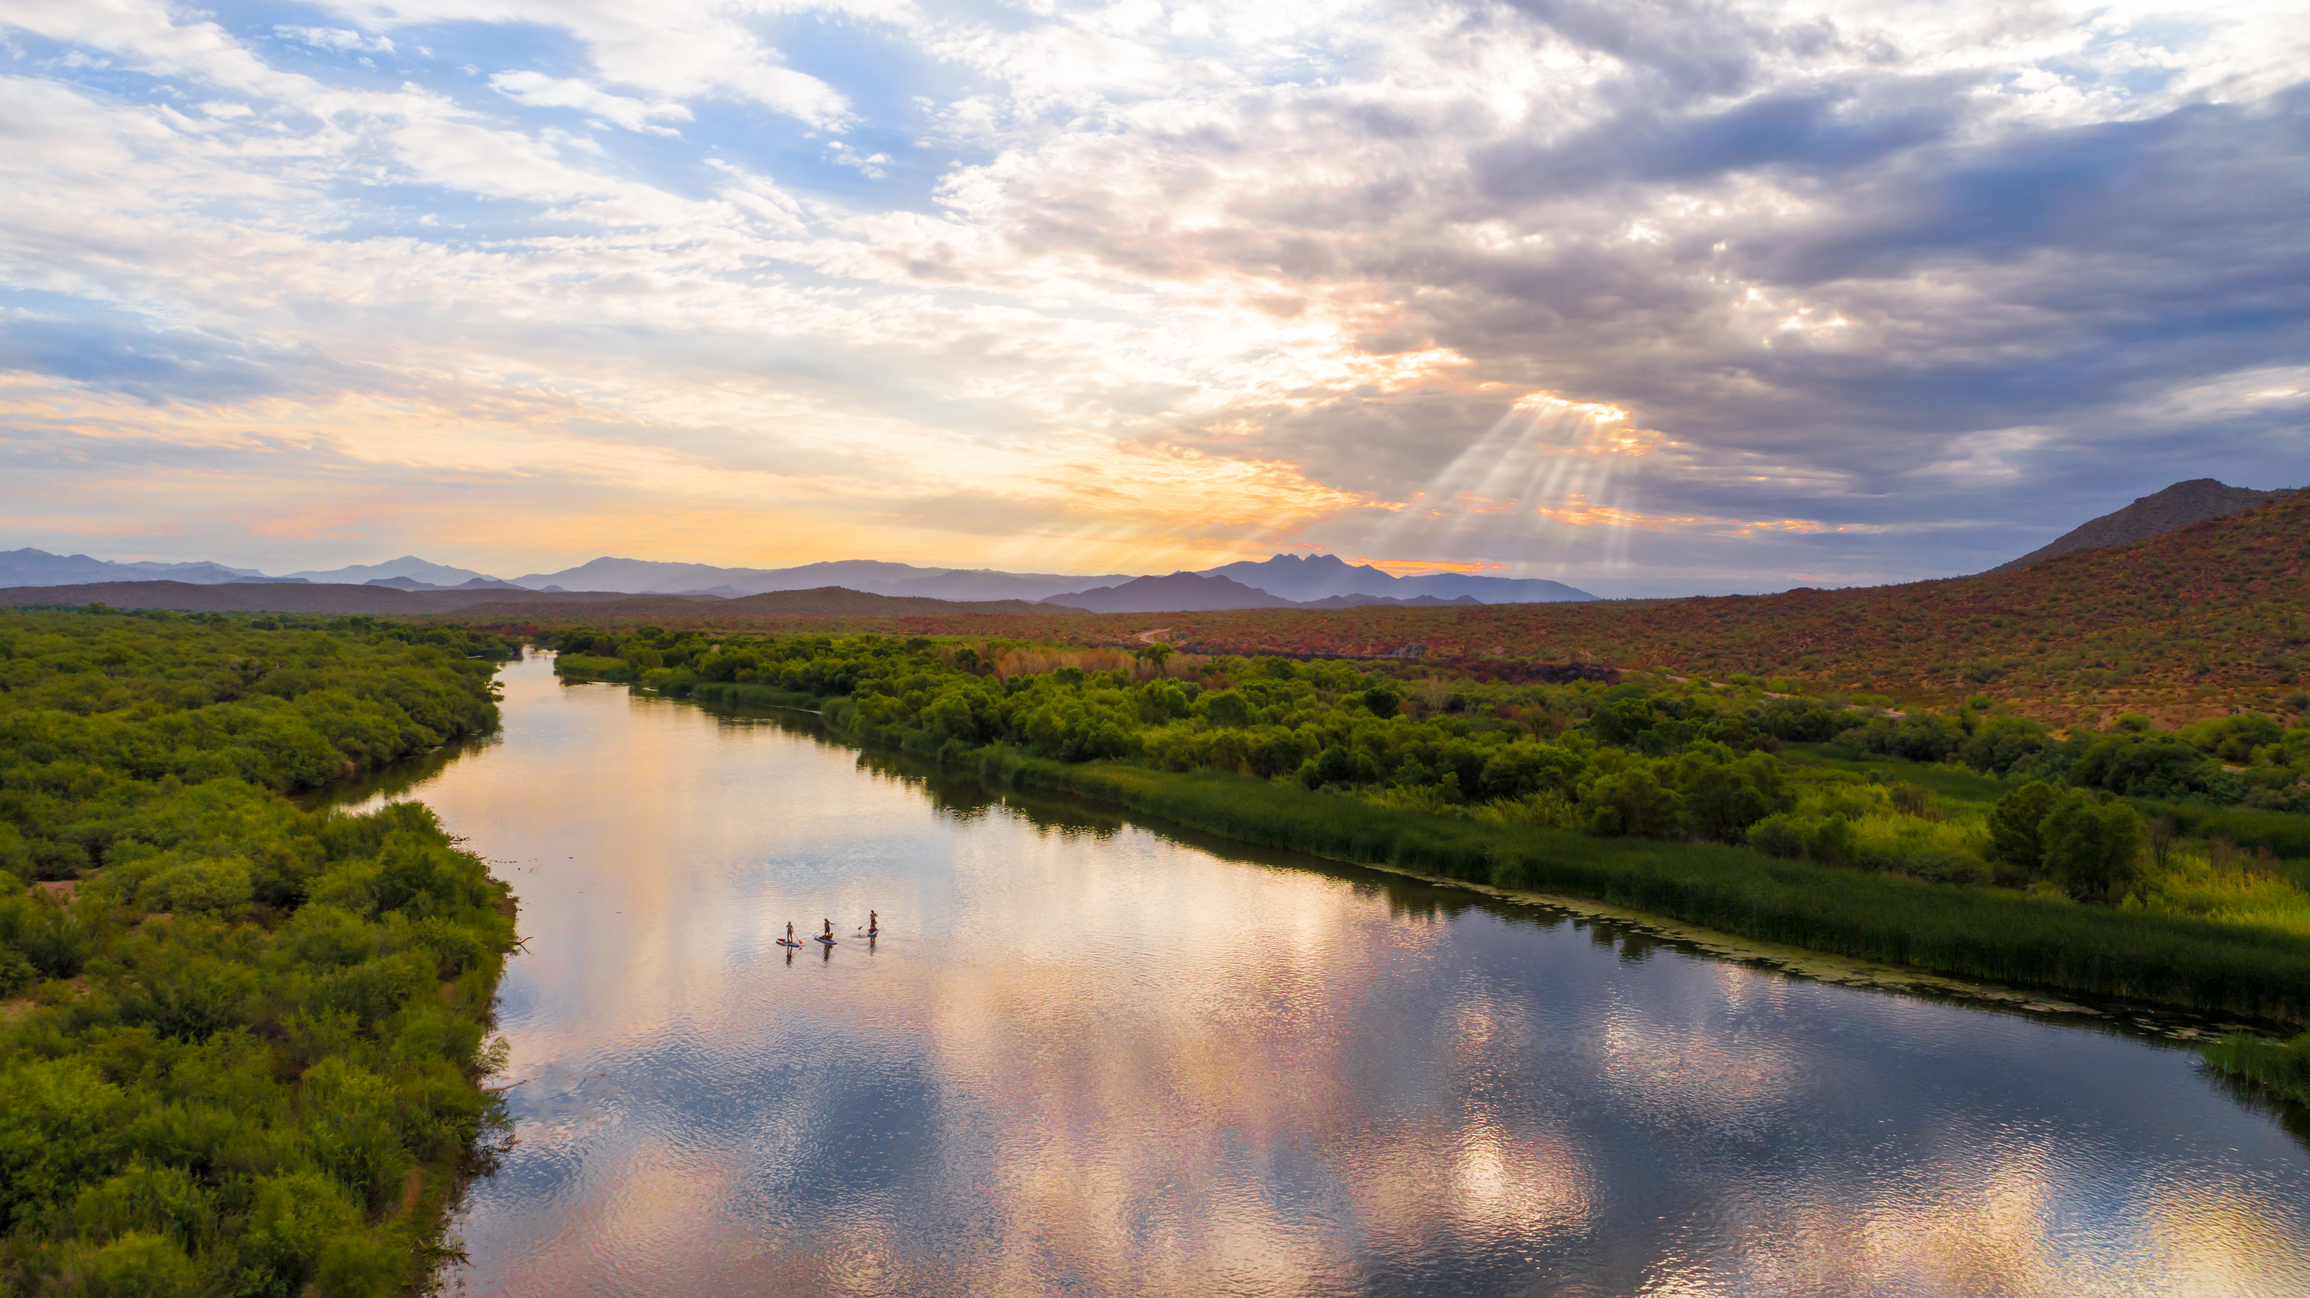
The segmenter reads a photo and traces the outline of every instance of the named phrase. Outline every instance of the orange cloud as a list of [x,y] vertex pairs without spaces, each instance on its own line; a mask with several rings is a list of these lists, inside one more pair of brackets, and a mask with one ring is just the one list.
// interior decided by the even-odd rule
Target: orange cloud
[[1671,528],[1701,527],[1725,530],[1736,536],[1749,536],[1761,531],[1782,531],[1800,533],[1816,533],[1824,530],[1823,523],[1802,519],[1746,520],[1709,516],[1647,515],[1610,506],[1591,504],[1577,493],[1567,497],[1563,507],[1539,507],[1533,511],[1539,516],[1574,527],[1614,527],[1661,531]]
[[1371,566],[1398,577],[1448,573],[1476,575],[1507,570],[1504,564],[1481,561],[1391,560],[1358,557],[1349,562]]

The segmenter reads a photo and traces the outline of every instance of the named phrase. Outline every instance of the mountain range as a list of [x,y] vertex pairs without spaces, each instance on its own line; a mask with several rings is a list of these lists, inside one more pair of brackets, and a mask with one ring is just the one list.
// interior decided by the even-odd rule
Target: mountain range
[[475,591],[658,595],[734,599],[767,593],[837,587],[885,597],[959,602],[1026,601],[1094,611],[1143,612],[1273,607],[1343,607],[1363,604],[1508,603],[1595,599],[1588,593],[1557,582],[1445,574],[1399,578],[1368,565],[1351,565],[1331,555],[1300,557],[1279,554],[1263,562],[1236,563],[1205,572],[1136,577],[1124,573],[1093,576],[930,568],[873,560],[830,561],[782,569],[737,568],[604,557],[558,572],[526,574],[511,581],[410,556],[376,564],[297,572],[280,577],[211,563],[121,563],[27,549],[0,553],[0,587],[39,587],[161,581],[206,585],[266,583],[386,588],[408,592]]
[[[973,603],[1015,601],[1100,612],[1198,612],[1268,608],[1459,604],[1518,604],[1590,601],[1598,597],[1560,582],[1444,572],[1401,577],[1329,554],[1286,555],[1164,575],[1075,575],[936,568],[873,560],[829,561],[787,568],[747,568],[603,557],[557,572],[531,573],[509,580],[408,555],[381,563],[274,575],[210,562],[122,562],[20,549],[0,553],[0,588],[164,582],[197,585],[305,584],[418,592],[583,594],[589,599],[622,594],[734,600],[774,592],[844,589],[891,598]],[[2211,478],[2181,482],[2084,524],[2036,551],[1989,570],[1989,575],[2008,572],[2070,553],[2142,540],[2252,508],[2289,493],[2230,487]]]

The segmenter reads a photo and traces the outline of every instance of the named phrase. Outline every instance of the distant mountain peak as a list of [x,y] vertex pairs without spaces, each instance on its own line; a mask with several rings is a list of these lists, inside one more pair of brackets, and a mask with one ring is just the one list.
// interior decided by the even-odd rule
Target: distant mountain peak
[[1484,603],[1562,602],[1595,599],[1591,594],[1555,581],[1482,576],[1444,571],[1399,578],[1372,564],[1352,564],[1329,552],[1303,555],[1277,554],[1265,561],[1240,561],[1204,571],[1203,576],[1223,576],[1294,602],[1306,603],[1346,596],[1376,596],[1402,600],[1430,595],[1446,602],[1465,595]]
[[1095,612],[1190,612],[1295,606],[1293,601],[1218,575],[1196,573],[1182,570],[1163,576],[1146,576],[1111,586],[1051,596],[1041,602],[1055,606],[1079,608]]
[[2255,508],[2290,493],[2290,489],[2264,491],[2230,486],[2210,477],[2178,482],[2115,511],[2090,520],[2039,549],[1986,571],[1985,576],[2005,573],[2079,551],[2147,540],[2177,529]]

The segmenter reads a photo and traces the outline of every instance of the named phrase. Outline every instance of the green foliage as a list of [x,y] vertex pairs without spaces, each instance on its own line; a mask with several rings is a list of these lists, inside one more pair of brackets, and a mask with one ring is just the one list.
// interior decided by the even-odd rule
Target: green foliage
[[1581,803],[1588,809],[1587,828],[1592,835],[1658,838],[1672,837],[1682,827],[1683,799],[1676,791],[1665,786],[1651,769],[1641,766],[1599,778],[1590,785]]
[[1970,735],[1956,752],[1957,757],[1974,770],[2003,775],[2042,752],[2051,743],[2051,732],[2044,724],[2006,713],[1977,720]]
[[2240,1034],[2232,1034],[2204,1047],[2203,1053],[2210,1064],[2223,1072],[2258,1083],[2300,1105],[2310,1105],[2310,1032],[2284,1042]]
[[[990,775],[1106,797],[1235,837],[1517,886],[1560,888],[1773,939],[1963,973],[2293,1015],[2310,1006],[2310,897],[2283,881],[2150,877],[2141,870],[2139,819],[2070,778],[2130,778],[2167,760],[2144,747],[2173,736],[2054,735],[2043,726],[2002,715],[1871,714],[1832,700],[1775,699],[1691,683],[1398,682],[1391,670],[1349,662],[1255,658],[1157,663],[1119,651],[1065,652],[877,636],[705,639],[682,640],[691,668],[649,676],[654,687],[711,699],[817,706],[835,734],[978,764]],[[2094,906],[1978,885],[2032,883],[2051,874],[2076,898],[2129,905]],[[630,657],[633,639],[589,630],[559,637],[597,652]],[[1690,896],[1673,883],[1698,861],[1710,883]],[[2276,980],[2258,991],[2237,980],[2249,969]],[[2188,807],[2238,817],[2199,798]],[[2187,764],[2211,764],[2184,742]],[[2279,817],[2309,831],[2310,817]]]
[[1743,837],[1747,845],[1776,857],[1807,860],[1823,864],[1846,865],[1854,861],[1857,850],[1857,836],[1850,818],[1842,814],[1810,815],[1784,811],[1765,816],[1750,826]]
[[2116,801],[2101,803],[2082,791],[2070,790],[2056,798],[2039,826],[2045,869],[2071,896],[2080,900],[2115,901],[2130,891],[2142,878],[2140,858],[2147,838],[2141,817],[2130,805]]
[[2242,765],[2253,761],[2258,748],[2279,744],[2284,737],[2284,731],[2275,720],[2261,712],[2248,712],[2200,721],[2177,732],[2176,738],[2225,763]]
[[1795,804],[1795,793],[1783,765],[1763,753],[1751,753],[1734,761],[1720,746],[1702,745],[1687,753],[1677,765],[1678,783],[1682,791],[1685,826],[1694,837],[1715,842],[1740,843],[1749,828],[1769,815],[1785,812]]
[[1968,737],[1958,723],[1948,718],[1931,714],[1915,714],[1898,719],[1877,717],[1860,726],[1841,731],[1834,740],[1840,746],[1881,755],[1928,763],[1946,760],[1968,744]]
[[2057,796],[2054,788],[2041,781],[2029,781],[1999,800],[1989,820],[1989,830],[1995,859],[2011,866],[2025,878],[2036,874],[2044,866],[2044,852],[2040,829]]
[[[1993,800],[2003,778],[2145,796],[2180,794],[2279,809],[2310,798],[2293,767],[2276,764],[2292,731],[2257,749],[2270,760],[2242,781],[2172,734],[2055,735],[2039,722],[1970,707],[1958,715],[1872,713],[1826,701],[1637,682],[1516,685],[1425,680],[1409,690],[1387,671],[1345,662],[1228,659],[1184,665],[1143,653],[1107,653],[1108,670],[1092,670],[996,641],[962,646],[925,637],[753,637],[576,628],[545,637],[564,646],[564,672],[581,676],[649,649],[688,665],[646,673],[648,684],[677,696],[819,707],[839,733],[951,755],[996,744],[1067,762],[1131,760],[1168,771],[1215,769],[1437,814],[1578,825],[1595,834],[1745,843],[1751,826],[1783,814],[1754,844],[1781,857],[1899,871],[1935,880],[2032,882],[2045,868],[2029,825],[2006,820],[2002,848],[1986,808],[1943,812]],[[1806,758],[1884,782],[1885,763],[1911,763],[1922,801],[1904,805],[1889,787],[1861,800],[1820,787],[1801,808],[1769,753],[1832,738]],[[2310,768],[2310,731],[2300,750]]]
[[[445,630],[409,631],[349,622],[334,629],[237,621],[46,613],[0,615],[0,831],[0,860],[14,876],[0,892],[0,997],[47,978],[0,1022],[0,1291],[156,1295],[404,1292],[415,1279],[430,1221],[402,1201],[413,1168],[448,1186],[496,1112],[477,1084],[492,989],[513,936],[503,889],[415,803],[356,817],[301,811],[282,795],[494,726],[490,662],[467,651],[503,651],[503,642]],[[77,879],[71,898],[26,891],[32,875]]]
[[2223,802],[2240,801],[2245,789],[2193,745],[2175,735],[2153,734],[2110,736],[2091,743],[2066,773],[2070,783],[2133,797],[2168,798],[2200,796]]
[[986,779],[1084,796],[1241,841],[1491,884],[1587,897],[1769,941],[1954,974],[2146,999],[2286,1019],[2310,1017],[2310,938],[2128,908],[2090,907],[1998,889],[1951,887],[1910,878],[1767,857],[1731,847],[1584,836],[1526,820],[1446,818],[1418,810],[1385,807],[1215,771],[1171,773],[1118,763],[1069,764],[990,747],[975,762]]

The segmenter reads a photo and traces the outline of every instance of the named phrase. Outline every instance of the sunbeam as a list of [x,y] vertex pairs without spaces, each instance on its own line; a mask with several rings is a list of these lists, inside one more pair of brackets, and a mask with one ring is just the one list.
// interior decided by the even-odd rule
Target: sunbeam
[[[1523,398],[1415,493],[1409,505],[1380,527],[1376,549],[1387,549],[1417,530],[1424,545],[1461,549],[1481,529],[1497,539],[1501,516],[1529,518],[1529,538],[1536,543],[1545,535],[1559,547],[1574,545],[1581,529],[1601,525],[1599,560],[1609,567],[1627,562],[1627,470],[1660,442],[1657,434],[1632,427],[1626,411],[1610,404],[1574,402],[1544,391]],[[1561,550],[1546,557],[1559,560],[1569,557]]]

